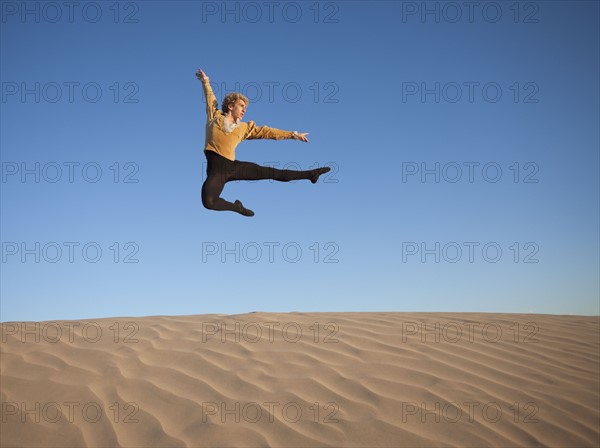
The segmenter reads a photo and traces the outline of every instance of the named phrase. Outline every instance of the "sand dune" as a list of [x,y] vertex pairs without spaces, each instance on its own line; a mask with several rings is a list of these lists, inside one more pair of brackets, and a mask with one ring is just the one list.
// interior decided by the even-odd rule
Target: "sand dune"
[[443,313],[252,313],[241,315],[209,315],[42,322],[8,322],[2,324],[0,396],[0,446],[144,446],[261,446],[291,447],[318,446],[352,447],[511,446],[595,447],[600,445],[599,319],[595,317],[507,314]]

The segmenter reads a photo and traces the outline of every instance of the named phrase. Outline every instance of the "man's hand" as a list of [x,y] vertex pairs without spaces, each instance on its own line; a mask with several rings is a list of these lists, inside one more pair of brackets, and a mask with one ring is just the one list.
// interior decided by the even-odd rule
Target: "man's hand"
[[196,76],[198,80],[202,81],[203,79],[207,77],[205,73],[199,68],[197,72],[196,71]]
[[299,140],[305,142],[309,142],[308,138],[306,136],[309,134],[307,133],[300,133],[294,132],[293,137],[295,140]]

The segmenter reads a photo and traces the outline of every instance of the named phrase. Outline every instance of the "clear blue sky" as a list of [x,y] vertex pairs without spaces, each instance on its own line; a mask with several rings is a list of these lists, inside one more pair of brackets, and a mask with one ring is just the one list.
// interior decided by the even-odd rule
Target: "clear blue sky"
[[[1,38],[2,282],[1,321],[272,311],[461,311],[599,314],[599,7],[597,1],[483,2],[474,7],[467,2],[220,2],[169,1],[51,3],[2,1]],[[317,183],[228,183],[222,196],[240,200],[257,214],[252,218],[204,209],[199,198],[204,175],[205,109],[201,86],[193,75],[199,66],[208,74],[220,101],[224,91],[242,90],[251,100],[245,119],[282,129],[309,132],[310,144],[293,141],[245,141],[237,148],[237,159],[307,168],[328,164],[335,169]]]

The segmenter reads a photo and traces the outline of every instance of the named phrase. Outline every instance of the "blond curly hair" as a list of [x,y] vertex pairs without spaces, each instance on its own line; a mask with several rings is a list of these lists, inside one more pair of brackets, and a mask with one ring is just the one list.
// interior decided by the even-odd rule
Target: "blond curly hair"
[[249,101],[247,97],[246,96],[242,94],[237,92],[233,92],[226,95],[222,103],[222,111],[225,115],[229,110],[229,105],[233,106],[238,100],[242,100],[243,101],[248,105]]

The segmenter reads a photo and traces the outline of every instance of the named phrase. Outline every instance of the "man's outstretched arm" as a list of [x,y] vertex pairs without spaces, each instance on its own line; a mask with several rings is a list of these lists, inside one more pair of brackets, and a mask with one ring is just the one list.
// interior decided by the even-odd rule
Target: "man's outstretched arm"
[[277,140],[288,139],[293,139],[305,142],[309,141],[307,137],[308,133],[298,133],[295,131],[287,131],[269,127],[267,126],[257,126],[254,121],[249,121],[247,131],[243,139],[273,139]]
[[195,76],[202,82],[203,89],[206,100],[206,109],[208,121],[214,118],[218,111],[218,102],[211,88],[208,76],[199,68]]

